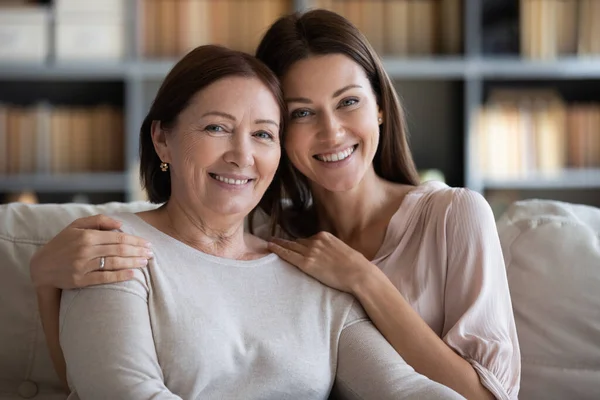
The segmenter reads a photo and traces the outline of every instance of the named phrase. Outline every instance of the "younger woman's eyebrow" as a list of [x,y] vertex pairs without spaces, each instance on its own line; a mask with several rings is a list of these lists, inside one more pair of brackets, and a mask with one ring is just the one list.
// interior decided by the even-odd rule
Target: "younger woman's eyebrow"
[[301,97],[295,97],[293,98],[286,98],[283,100],[287,103],[296,103],[311,104],[312,102],[310,99]]
[[332,98],[338,97],[339,96],[346,91],[353,88],[363,88],[359,85],[355,84],[350,84],[334,92]]
[[[342,94],[346,91],[353,88],[362,88],[362,86],[355,84],[351,84],[337,90],[333,93],[332,98],[336,98]],[[285,102],[288,103],[296,103],[311,104],[312,102],[310,99],[302,97],[294,97],[292,98],[285,98]]]

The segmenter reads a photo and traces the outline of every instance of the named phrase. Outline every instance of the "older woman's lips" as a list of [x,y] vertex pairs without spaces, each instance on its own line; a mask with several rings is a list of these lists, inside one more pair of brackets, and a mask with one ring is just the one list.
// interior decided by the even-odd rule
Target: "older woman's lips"
[[208,173],[214,180],[223,185],[226,185],[226,187],[240,187],[240,188],[245,186],[249,183],[255,179],[242,176],[229,175],[229,176],[224,175],[220,175],[212,173]]

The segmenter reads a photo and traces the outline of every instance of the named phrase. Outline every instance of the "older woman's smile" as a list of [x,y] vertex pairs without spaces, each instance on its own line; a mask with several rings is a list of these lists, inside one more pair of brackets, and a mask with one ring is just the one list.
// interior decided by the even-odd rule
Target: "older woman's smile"
[[209,176],[219,183],[226,185],[229,189],[229,186],[238,187],[244,187],[249,183],[255,180],[255,179],[245,176],[241,175],[227,174],[221,174],[209,173]]

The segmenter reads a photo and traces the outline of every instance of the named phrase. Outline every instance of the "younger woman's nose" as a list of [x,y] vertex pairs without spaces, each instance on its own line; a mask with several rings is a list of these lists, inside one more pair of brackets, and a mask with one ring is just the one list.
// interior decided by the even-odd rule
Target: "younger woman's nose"
[[333,115],[329,115],[324,113],[321,117],[319,123],[319,135],[321,139],[326,140],[335,140],[344,135],[344,133],[342,125],[338,119]]

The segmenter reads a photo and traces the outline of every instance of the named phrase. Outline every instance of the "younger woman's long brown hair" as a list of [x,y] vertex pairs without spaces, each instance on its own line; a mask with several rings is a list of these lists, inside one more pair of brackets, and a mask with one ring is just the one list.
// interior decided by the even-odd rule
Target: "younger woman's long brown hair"
[[[293,64],[312,55],[343,54],[359,64],[365,72],[375,93],[379,106],[383,113],[384,120],[380,130],[380,139],[373,163],[376,174],[389,181],[409,185],[417,185],[419,181],[417,171],[407,141],[407,131],[404,113],[393,85],[384,69],[380,59],[366,38],[353,24],[343,17],[330,11],[317,9],[303,13],[295,13],[282,17],[275,22],[266,33],[258,47],[256,56],[270,68],[281,79]],[[307,180],[291,163],[284,150],[279,170],[280,178],[269,187],[258,207],[272,217],[271,234],[275,234],[275,226],[279,225],[291,237],[307,237],[317,232],[316,215],[312,206],[312,196]],[[250,222],[251,229],[254,214],[252,212]],[[290,202],[289,206],[283,207],[284,202]]]

